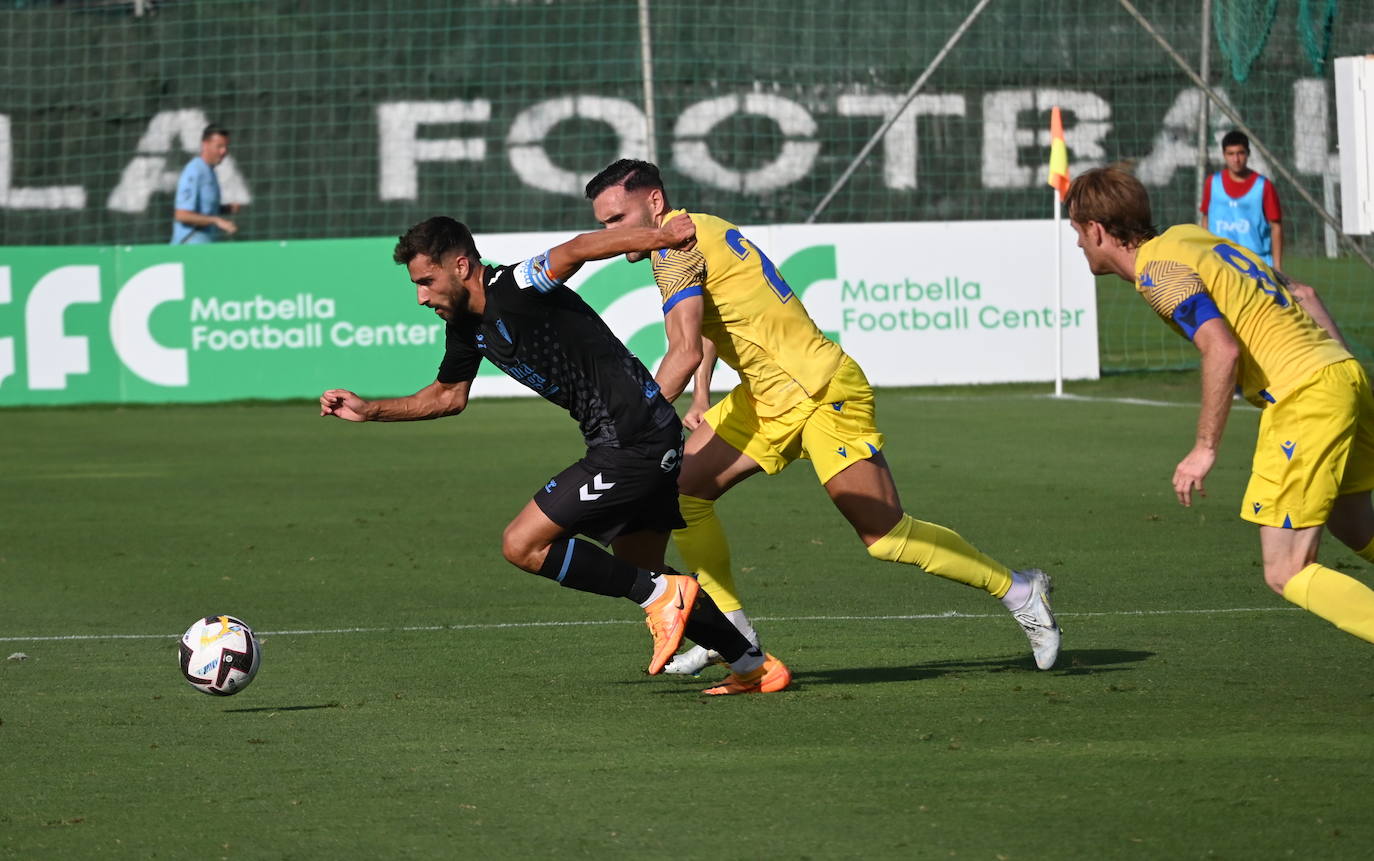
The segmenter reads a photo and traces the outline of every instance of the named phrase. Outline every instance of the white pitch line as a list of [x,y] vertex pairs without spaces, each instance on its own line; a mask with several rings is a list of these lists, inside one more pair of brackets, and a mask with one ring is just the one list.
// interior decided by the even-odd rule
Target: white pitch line
[[[514,622],[388,627],[347,627],[343,628],[255,631],[259,637],[418,632],[590,626],[641,625],[642,621],[620,619],[616,620]],[[917,614],[866,616],[858,615],[832,616],[756,617],[758,622],[853,621],[922,621],[956,619],[966,620],[1005,619],[1008,613],[970,614],[951,611],[937,614]],[[1058,618],[1120,616],[1148,616],[1193,615],[1297,611],[1297,607],[1247,607],[1238,608],[1133,610],[1057,613]],[[0,642],[45,642],[98,640],[179,639],[177,634],[125,634],[111,633],[0,637]]]
[[[888,394],[884,397],[913,401],[956,402],[982,402],[1016,400],[1034,400],[1067,401],[1157,407],[1198,409],[1197,401],[1165,401],[1128,397],[1112,397],[1087,395],[1068,393],[1056,396],[1052,393],[1010,393],[999,395],[942,395],[910,394],[898,395]],[[1258,409],[1247,403],[1239,402],[1232,405],[1236,409]]]
[[1194,402],[1172,402],[1138,398],[1124,397],[1105,397],[1065,393],[1067,394],[1058,396],[1047,394],[1033,396],[1040,399],[1067,400],[1094,403],[1109,403],[1140,406],[1167,407],[1184,407],[1195,408],[1199,405]]

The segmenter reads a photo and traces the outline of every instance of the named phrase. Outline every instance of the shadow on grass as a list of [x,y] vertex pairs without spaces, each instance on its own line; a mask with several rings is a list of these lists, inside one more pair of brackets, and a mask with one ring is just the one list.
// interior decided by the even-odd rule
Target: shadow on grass
[[[893,682],[905,682],[974,673],[1029,672],[1040,674],[1031,657],[1027,656],[978,660],[939,661],[902,667],[845,668],[817,671],[793,668],[794,687],[809,684],[863,684]],[[1061,652],[1054,668],[1044,671],[1045,675],[1066,676],[1128,671],[1134,668],[1122,665],[1148,660],[1154,656],[1154,652],[1111,649],[1080,649]]]
[[[1116,649],[1080,649],[1061,652],[1054,668],[1048,671],[1038,671],[1030,655],[976,660],[939,661],[907,666],[841,668],[811,671],[793,666],[793,682],[788,690],[798,690],[812,684],[865,684],[918,681],[948,676],[1010,672],[1022,672],[1049,677],[1060,677],[1129,671],[1134,668],[1122,665],[1145,661],[1155,656],[1154,652]],[[675,677],[691,683],[659,691],[663,695],[698,695],[702,689],[721,683],[719,678],[690,677]],[[621,684],[633,684],[639,681],[626,679]]]
[[226,713],[252,713],[298,711],[323,709],[340,708],[340,703],[325,703],[327,704],[263,707],[228,709],[222,710]]

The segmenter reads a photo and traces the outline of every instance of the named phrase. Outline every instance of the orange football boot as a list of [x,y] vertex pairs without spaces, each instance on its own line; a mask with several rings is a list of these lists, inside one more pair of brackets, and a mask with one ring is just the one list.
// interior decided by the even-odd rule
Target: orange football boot
[[781,661],[771,654],[766,654],[764,663],[755,670],[745,674],[731,673],[722,684],[704,691],[707,695],[724,695],[754,693],[770,693],[785,690],[791,683],[791,672]]
[[646,608],[646,623],[653,638],[653,652],[648,669],[649,676],[659,674],[678,649],[684,634],[687,620],[695,604],[700,588],[695,577],[684,575],[661,575],[668,585],[663,594]]

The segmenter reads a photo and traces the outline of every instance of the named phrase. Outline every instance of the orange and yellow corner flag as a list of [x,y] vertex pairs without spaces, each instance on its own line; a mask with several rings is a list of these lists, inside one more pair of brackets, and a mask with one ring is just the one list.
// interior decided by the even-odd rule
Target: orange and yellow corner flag
[[1067,153],[1063,130],[1060,108],[1054,105],[1051,115],[1051,151],[1047,183],[1058,190],[1059,201],[1063,201],[1067,193],[1070,183]]

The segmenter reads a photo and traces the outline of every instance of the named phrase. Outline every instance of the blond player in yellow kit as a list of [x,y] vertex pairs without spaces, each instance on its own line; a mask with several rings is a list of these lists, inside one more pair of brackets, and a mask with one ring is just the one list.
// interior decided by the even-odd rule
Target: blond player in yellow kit
[[1237,384],[1245,397],[1263,410],[1241,517],[1259,525],[1266,584],[1287,600],[1368,641],[1374,642],[1374,589],[1315,562],[1323,527],[1365,559],[1374,562],[1374,513],[1369,492],[1374,488],[1374,400],[1365,371],[1349,352],[1332,318],[1310,287],[1290,282],[1249,251],[1193,225],[1178,225],[1159,234],[1153,229],[1147,191],[1135,177],[1114,168],[1089,170],[1072,183],[1065,202],[1085,256],[1094,274],[1114,274],[1131,283],[1163,320],[1194,343],[1201,355],[1202,400],[1194,447],[1176,468],[1172,482],[1179,501],[1187,507],[1213,465]]
[[[691,213],[697,240],[693,249],[626,257],[632,261],[651,256],[654,278],[661,292],[669,347],[654,378],[669,401],[680,395],[696,372],[693,401],[684,423],[691,428],[679,482],[679,503],[686,528],[673,533],[682,558],[726,615],[757,646],[758,638],[742,609],[731,572],[728,545],[714,507],[717,499],[736,484],[760,472],[775,474],[800,457],[809,459],[827,493],[874,558],[915,565],[926,571],[983,590],[1002,600],[1029,637],[1037,666],[1048,670],[1056,661],[1061,637],[1049,604],[1050,578],[1039,570],[1014,571],[980,552],[952,530],[906,515],[881,449],[884,440],[875,423],[873,392],[858,364],[822,334],[769,258],[730,223],[710,215]],[[658,225],[673,215],[657,167],[647,162],[623,159],[602,170],[586,187],[596,217],[608,230]],[[741,384],[709,410],[709,374],[717,356],[740,374]],[[731,674],[724,686],[744,693],[779,690],[771,670],[781,662],[771,660],[750,679]],[[697,657],[685,652],[673,662],[692,671],[705,663],[704,651]]]

